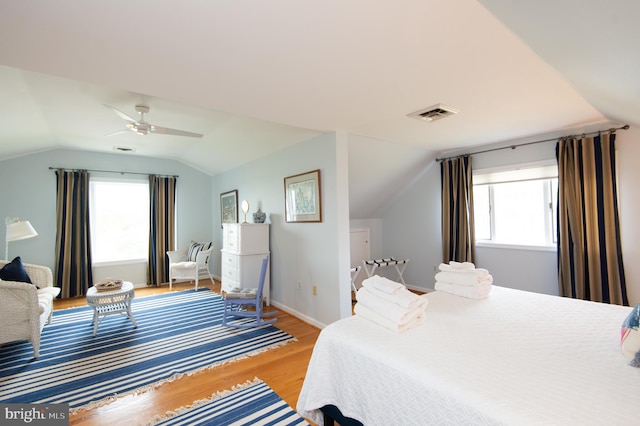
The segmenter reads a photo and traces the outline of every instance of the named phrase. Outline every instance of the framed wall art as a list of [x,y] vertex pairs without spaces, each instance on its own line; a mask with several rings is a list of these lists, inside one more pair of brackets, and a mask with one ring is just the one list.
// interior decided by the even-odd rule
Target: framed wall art
[[221,220],[221,228],[224,223],[238,223],[238,190],[233,190],[220,194]]
[[284,178],[285,200],[285,216],[286,222],[322,222],[322,217],[320,169]]

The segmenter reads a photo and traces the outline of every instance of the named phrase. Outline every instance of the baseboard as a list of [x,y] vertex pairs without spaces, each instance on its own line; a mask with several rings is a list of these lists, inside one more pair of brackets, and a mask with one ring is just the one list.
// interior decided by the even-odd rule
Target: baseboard
[[271,305],[309,324],[322,330],[327,325],[316,321],[316,320],[305,315],[287,306],[273,300],[271,300]]

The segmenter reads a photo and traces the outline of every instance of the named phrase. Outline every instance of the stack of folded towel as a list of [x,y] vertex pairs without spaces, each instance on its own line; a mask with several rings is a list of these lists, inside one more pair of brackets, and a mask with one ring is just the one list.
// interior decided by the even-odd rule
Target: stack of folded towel
[[435,276],[436,283],[435,290],[446,292],[460,296],[475,299],[482,299],[488,297],[492,287],[493,278],[486,269],[480,268],[476,268],[474,264],[469,262],[462,263],[452,261],[448,264],[441,263],[439,267],[439,271]]
[[354,308],[355,314],[393,331],[401,332],[421,324],[424,320],[426,307],[428,300],[409,291],[404,285],[379,276],[375,275],[364,280],[361,287],[356,294],[357,302]]

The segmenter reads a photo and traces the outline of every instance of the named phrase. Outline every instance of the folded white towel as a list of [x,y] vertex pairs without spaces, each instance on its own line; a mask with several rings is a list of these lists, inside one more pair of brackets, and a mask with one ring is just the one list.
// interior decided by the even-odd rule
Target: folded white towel
[[493,284],[493,277],[489,274],[483,275],[485,274],[479,275],[472,272],[438,272],[435,276],[435,280],[440,282],[463,285],[474,286],[480,284]]
[[441,263],[438,268],[439,270],[444,271],[468,271],[476,269],[474,264],[470,262],[459,262],[451,261],[449,264]]
[[384,277],[376,275],[368,278],[363,281],[362,285],[367,286],[371,285],[379,290],[389,294],[397,294],[406,289],[404,285],[400,283],[392,281]]
[[360,303],[356,303],[354,310],[355,314],[389,330],[400,333],[424,323],[425,315],[424,311],[420,312],[415,316],[404,323],[399,324],[384,317]]
[[383,299],[396,304],[401,307],[405,309],[413,309],[426,302],[426,299],[424,299],[420,296],[412,292],[407,289],[402,290],[396,294],[390,294],[377,289],[373,285],[371,285],[361,287],[363,288],[367,288],[368,291]]
[[450,261],[449,264],[452,268],[457,269],[471,270],[476,268],[474,264],[471,262],[462,262]]
[[[439,271],[444,272],[467,273],[475,274],[481,276],[485,276],[489,274],[488,270],[483,268],[453,267],[447,264],[441,263],[438,267]],[[473,265],[472,263],[468,263],[468,265]]]
[[475,286],[460,285],[440,282],[435,282],[435,290],[473,299],[483,299],[488,297],[492,287],[491,284],[482,284]]
[[419,313],[424,311],[427,305],[428,301],[426,298],[420,298],[421,300],[417,301],[414,307],[410,309],[404,308],[395,303],[378,296],[369,290],[369,287],[361,287],[356,294],[356,300],[363,305],[385,318],[399,324],[407,322]]
[[440,263],[438,267],[439,271],[449,271],[453,269],[450,265],[444,263]]

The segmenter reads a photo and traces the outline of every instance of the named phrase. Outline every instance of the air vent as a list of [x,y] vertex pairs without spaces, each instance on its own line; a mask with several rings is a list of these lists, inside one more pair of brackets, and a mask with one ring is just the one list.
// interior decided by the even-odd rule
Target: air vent
[[458,111],[441,104],[435,105],[410,114],[407,116],[414,118],[424,121],[429,122],[437,120],[457,113]]
[[113,149],[114,151],[129,152],[135,152],[135,148],[119,146],[114,146]]

